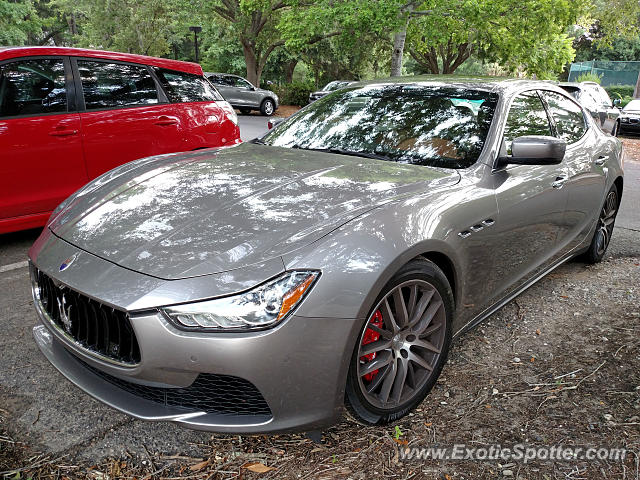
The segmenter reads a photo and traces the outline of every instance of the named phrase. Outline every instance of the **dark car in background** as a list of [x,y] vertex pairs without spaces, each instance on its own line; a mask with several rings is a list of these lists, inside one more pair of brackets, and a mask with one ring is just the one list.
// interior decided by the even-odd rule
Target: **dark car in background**
[[584,106],[586,107],[596,122],[602,129],[605,133],[611,133],[614,137],[618,133],[620,125],[620,111],[617,107],[619,100],[612,102],[609,96],[604,88],[595,82],[565,82],[558,85],[569,93]]
[[243,114],[249,114],[253,110],[258,110],[262,115],[271,116],[279,106],[279,98],[273,91],[255,87],[247,80],[238,76],[229,74],[205,72],[205,76],[216,88],[220,93],[234,108],[238,108]]
[[118,166],[143,157],[213,147],[233,145],[241,141],[235,111],[205,79],[201,67],[193,63],[113,52],[57,47],[0,48],[0,233],[4,233],[43,226],[58,204],[89,181]]
[[331,82],[330,82],[324,87],[320,90],[311,93],[309,97],[309,104],[320,98],[334,91],[347,86],[353,83],[352,81],[336,80]]
[[620,132],[640,132],[640,99],[634,99],[625,106],[622,110],[620,120]]

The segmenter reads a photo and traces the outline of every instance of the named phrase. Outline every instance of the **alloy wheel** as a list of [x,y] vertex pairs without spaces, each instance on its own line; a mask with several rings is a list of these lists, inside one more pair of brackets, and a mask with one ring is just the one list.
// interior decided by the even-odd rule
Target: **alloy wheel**
[[268,100],[266,100],[264,104],[263,110],[265,115],[270,116],[274,111],[274,105],[272,101]]
[[600,214],[598,225],[598,229],[596,243],[596,252],[598,256],[604,255],[610,241],[614,226],[618,203],[618,198],[616,190],[611,190],[608,194]]
[[444,303],[438,290],[429,282],[422,280],[410,280],[397,286],[385,295],[375,308],[359,341],[358,361],[358,379],[361,392],[370,404],[378,408],[385,409],[395,408],[410,401],[417,395],[433,373],[444,346],[446,335],[446,315]]

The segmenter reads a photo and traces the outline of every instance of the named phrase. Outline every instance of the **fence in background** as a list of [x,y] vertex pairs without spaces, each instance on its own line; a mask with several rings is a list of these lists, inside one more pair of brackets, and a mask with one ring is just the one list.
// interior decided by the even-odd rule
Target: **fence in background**
[[571,64],[568,81],[576,81],[581,74],[588,73],[592,73],[598,75],[601,79],[601,86],[618,85],[636,85],[640,71],[640,61],[611,61],[593,60],[595,61],[580,62]]

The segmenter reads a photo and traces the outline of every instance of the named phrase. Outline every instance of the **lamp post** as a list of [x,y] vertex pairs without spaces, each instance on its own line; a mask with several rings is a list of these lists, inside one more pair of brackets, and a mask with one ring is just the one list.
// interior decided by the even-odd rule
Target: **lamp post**
[[190,26],[189,29],[190,31],[194,32],[195,57],[196,64],[197,63],[199,63],[199,59],[198,38],[198,33],[200,33],[203,27],[199,26]]

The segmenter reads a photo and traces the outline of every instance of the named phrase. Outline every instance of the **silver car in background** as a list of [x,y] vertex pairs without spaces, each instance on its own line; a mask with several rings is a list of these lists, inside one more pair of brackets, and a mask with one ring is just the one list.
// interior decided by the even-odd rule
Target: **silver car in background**
[[603,131],[617,137],[620,127],[620,111],[618,106],[621,102],[617,99],[612,102],[606,90],[596,82],[584,81],[586,82],[569,82],[561,83],[558,85],[569,93],[585,107],[592,115],[596,123],[601,127]]
[[477,80],[438,76],[398,78],[354,85],[321,98],[258,139],[238,146],[147,158],[118,167],[84,187],[58,207],[29,253],[34,303],[42,324],[33,329],[39,349],[66,378],[94,397],[139,419],[173,421],[191,428],[223,432],[250,433],[321,429],[339,420],[345,407],[363,424],[382,424],[400,419],[424,399],[443,369],[452,340],[479,323],[557,266],[579,254],[587,262],[599,262],[606,253],[623,190],[621,141],[601,131],[587,112],[563,90],[546,82],[515,80]]
[[262,115],[271,116],[279,106],[279,98],[273,91],[255,87],[247,80],[241,77],[229,74],[205,72],[205,76],[216,88],[224,98],[228,102],[235,108],[237,108],[244,114],[248,114],[255,110],[259,111]]

